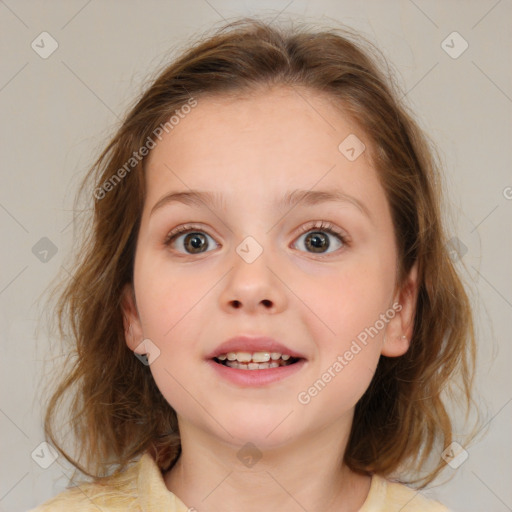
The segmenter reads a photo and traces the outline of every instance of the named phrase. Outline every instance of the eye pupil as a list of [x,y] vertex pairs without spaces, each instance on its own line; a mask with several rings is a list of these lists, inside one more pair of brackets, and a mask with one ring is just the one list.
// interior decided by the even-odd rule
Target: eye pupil
[[329,239],[323,233],[319,232],[311,232],[306,238],[305,243],[311,242],[313,247],[313,252],[321,252],[329,248]]
[[188,251],[189,248],[188,245],[189,242],[193,249],[194,250],[192,252],[196,253],[197,252],[202,252],[200,251],[196,251],[196,249],[201,249],[201,245],[205,246],[205,237],[200,233],[190,233],[185,237],[184,244]]
[[[190,255],[203,253],[209,250],[209,243],[207,239],[210,236],[200,231],[193,231],[188,227],[181,230],[175,230],[175,232],[170,234],[165,243],[168,247],[174,245],[177,238],[182,239],[179,245],[182,250],[178,249],[178,253],[184,251]],[[302,244],[306,246],[306,251],[312,253],[321,254],[326,253],[332,244],[329,237],[335,237],[342,248],[346,245],[345,238],[330,226],[322,224],[321,226],[313,226],[320,231],[309,231]]]

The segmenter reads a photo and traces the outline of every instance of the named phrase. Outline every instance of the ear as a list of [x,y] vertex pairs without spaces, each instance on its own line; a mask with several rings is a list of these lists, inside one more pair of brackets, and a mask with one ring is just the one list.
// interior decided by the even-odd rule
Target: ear
[[401,289],[396,292],[393,303],[393,308],[397,313],[389,322],[387,326],[381,354],[388,357],[397,357],[406,353],[409,348],[411,339],[413,332],[417,298],[418,294],[418,263],[416,261],[411,269],[407,279]]
[[136,305],[134,290],[132,284],[128,283],[123,287],[121,299],[121,308],[123,316],[123,320],[125,335],[125,340],[130,350],[143,355],[145,352],[142,342],[144,339],[142,327]]

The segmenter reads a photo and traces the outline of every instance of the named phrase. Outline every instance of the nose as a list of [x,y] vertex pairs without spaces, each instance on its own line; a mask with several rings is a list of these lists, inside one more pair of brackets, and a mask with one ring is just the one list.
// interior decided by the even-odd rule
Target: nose
[[270,259],[264,250],[260,256],[254,261],[248,262],[235,252],[231,269],[227,276],[227,281],[220,298],[222,308],[229,313],[239,310],[252,314],[262,312],[274,314],[283,311],[287,305],[287,288],[283,274]]

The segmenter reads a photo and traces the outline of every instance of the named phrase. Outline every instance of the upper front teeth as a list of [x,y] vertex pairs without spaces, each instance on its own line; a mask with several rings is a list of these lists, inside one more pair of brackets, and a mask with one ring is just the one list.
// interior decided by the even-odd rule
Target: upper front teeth
[[270,361],[270,359],[275,360],[282,359],[286,361],[291,357],[290,355],[273,352],[256,352],[252,353],[246,352],[229,352],[226,354],[222,354],[216,357],[222,361],[226,360],[231,361],[245,362],[264,363]]

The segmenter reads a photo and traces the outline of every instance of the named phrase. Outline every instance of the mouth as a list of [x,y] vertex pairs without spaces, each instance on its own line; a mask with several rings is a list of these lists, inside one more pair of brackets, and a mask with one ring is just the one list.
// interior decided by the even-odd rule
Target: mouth
[[270,337],[249,335],[245,334],[229,339],[216,348],[206,356],[206,360],[217,375],[223,380],[245,388],[265,386],[290,378],[301,371],[307,364],[305,355]]
[[295,364],[304,359],[296,357],[278,352],[258,351],[260,352],[230,352],[224,353],[212,358],[214,362],[220,365],[235,369],[252,371],[257,370],[265,370],[288,366]]

